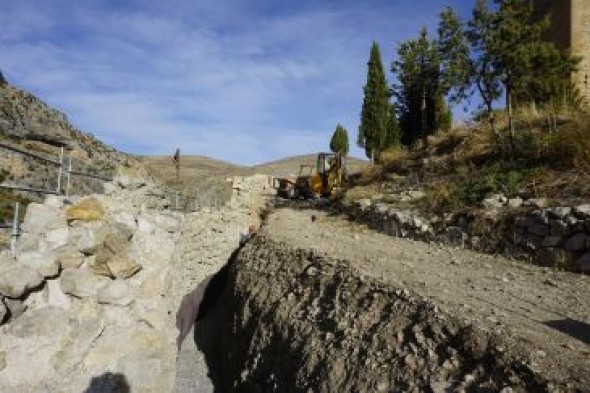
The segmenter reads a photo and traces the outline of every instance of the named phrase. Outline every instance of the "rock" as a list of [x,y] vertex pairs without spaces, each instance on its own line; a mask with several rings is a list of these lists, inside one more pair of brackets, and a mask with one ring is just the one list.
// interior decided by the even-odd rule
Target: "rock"
[[548,236],[543,239],[543,240],[541,244],[543,247],[559,247],[562,241],[562,240],[561,236]]
[[504,207],[504,206],[508,201],[508,199],[502,194],[494,194],[487,198],[485,198],[482,202],[483,207],[487,209],[498,209]]
[[117,279],[108,284],[99,290],[97,294],[97,299],[99,303],[116,305],[121,306],[125,306],[129,305],[132,300],[131,294],[131,290],[128,284],[123,280]]
[[446,240],[450,243],[454,245],[463,245],[465,240],[466,240],[467,235],[460,227],[456,226],[450,226],[446,228],[445,233]]
[[548,206],[550,201],[546,198],[532,198],[523,202],[523,206],[527,207],[544,208]]
[[522,198],[516,197],[517,198],[512,198],[508,200],[508,206],[514,209],[519,208],[522,206],[523,202]]
[[117,172],[114,177],[113,182],[115,185],[124,189],[128,189],[132,190],[141,188],[149,184],[153,183],[153,179],[152,179],[144,168],[139,166],[122,166],[124,165],[118,167]]
[[582,218],[590,218],[590,204],[583,204],[583,205],[576,206],[574,210],[576,214]]
[[69,244],[74,246],[81,252],[86,255],[94,255],[101,249],[107,232],[106,228],[101,224],[81,227],[83,226],[70,228],[70,237]]
[[68,245],[69,237],[69,227],[64,227],[62,228],[55,229],[46,233],[45,239],[51,249],[54,249]]
[[105,248],[114,254],[120,253],[124,253],[127,251],[129,244],[129,240],[133,234],[129,230],[123,229],[125,227],[121,226],[120,230],[112,232],[106,234],[103,244]]
[[87,222],[94,221],[102,220],[105,213],[103,208],[99,201],[95,197],[92,196],[81,199],[77,204],[71,206],[66,209],[66,217],[68,222],[76,220]]
[[110,251],[106,249],[102,249],[99,253],[88,260],[88,266],[91,271],[95,274],[107,277],[113,277],[112,273],[108,265],[108,263],[115,255]]
[[4,301],[8,310],[8,312],[10,320],[15,320],[13,319],[17,318],[23,314],[27,310],[27,306],[26,305],[22,300],[17,299],[13,299],[6,298]]
[[560,220],[552,219],[549,223],[551,234],[555,236],[561,236],[565,235],[568,231],[569,229],[567,224]]
[[22,338],[49,337],[60,334],[67,329],[69,319],[67,313],[62,309],[55,307],[47,307],[29,311],[8,326],[7,332],[16,337]]
[[60,209],[63,207],[64,203],[64,198],[63,196],[51,195],[46,195],[44,199],[43,204],[50,207]]
[[2,324],[9,313],[9,311],[4,302],[3,299],[0,298],[0,324]]
[[126,211],[121,211],[123,212],[119,212],[114,215],[113,220],[118,224],[124,225],[125,226],[132,231],[136,229],[137,227],[137,223],[134,215]]
[[554,218],[565,219],[571,213],[572,209],[569,207],[556,207],[548,209],[549,214]]
[[98,290],[110,283],[111,280],[105,277],[95,275],[90,271],[86,269],[64,269],[60,278],[60,283],[62,291],[67,294],[80,298],[92,297],[96,296]]
[[64,212],[60,209],[45,205],[36,203],[30,203],[27,208],[24,221],[21,227],[22,231],[37,234],[45,233],[54,229],[62,228],[67,226],[66,219]]
[[28,293],[32,289],[38,287],[43,281],[43,277],[36,270],[26,266],[14,266],[1,272],[0,273],[0,294],[10,298],[19,298]]
[[568,239],[565,245],[566,250],[571,251],[580,251],[585,249],[586,247],[586,241],[588,237],[588,236],[582,233],[577,233]]
[[590,252],[587,252],[581,257],[577,260],[576,260],[574,264],[580,271],[585,272],[590,272]]
[[128,278],[132,276],[138,272],[142,267],[137,263],[133,260],[127,257],[119,255],[117,255],[110,259],[107,263],[109,269],[114,277],[123,279]]
[[55,252],[51,251],[27,251],[19,254],[17,258],[19,263],[36,270],[44,277],[53,277],[57,275],[59,271],[59,264]]
[[74,247],[70,246],[67,246],[58,250],[57,251],[57,260],[62,269],[73,268],[79,268],[83,264],[84,260],[84,255],[80,252]]
[[45,292],[46,300],[47,305],[61,308],[65,310],[69,310],[71,306],[71,300],[63,291],[61,287],[61,283],[60,279],[53,279],[46,282]]
[[372,202],[371,199],[361,199],[356,202],[358,206],[362,209],[365,209],[371,206]]

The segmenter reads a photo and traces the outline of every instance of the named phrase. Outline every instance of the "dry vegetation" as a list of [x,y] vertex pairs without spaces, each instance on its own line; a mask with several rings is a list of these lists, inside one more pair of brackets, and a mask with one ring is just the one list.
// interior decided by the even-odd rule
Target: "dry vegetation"
[[502,193],[508,196],[543,197],[556,202],[573,203],[590,198],[590,116],[581,114],[543,112],[530,108],[518,112],[515,139],[511,142],[504,118],[499,119],[502,132],[500,138],[494,135],[486,123],[476,123],[470,126],[459,127],[447,132],[440,133],[430,138],[427,149],[421,148],[413,150],[394,148],[382,153],[380,166],[365,168],[357,181],[355,189],[350,191],[357,195],[369,195],[376,191],[374,183],[386,183],[395,190],[418,186],[427,190],[424,207],[432,211],[440,212],[455,208],[475,206],[487,195],[494,193]]

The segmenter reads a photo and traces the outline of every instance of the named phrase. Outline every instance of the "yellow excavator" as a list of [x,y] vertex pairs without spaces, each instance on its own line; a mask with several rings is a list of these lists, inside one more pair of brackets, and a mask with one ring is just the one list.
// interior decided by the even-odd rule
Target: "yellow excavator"
[[346,177],[346,161],[345,157],[338,153],[319,153],[317,157],[317,163],[315,169],[313,165],[301,165],[298,177],[274,178],[274,186],[277,190],[277,195],[284,198],[290,199],[328,197],[338,188],[342,185]]

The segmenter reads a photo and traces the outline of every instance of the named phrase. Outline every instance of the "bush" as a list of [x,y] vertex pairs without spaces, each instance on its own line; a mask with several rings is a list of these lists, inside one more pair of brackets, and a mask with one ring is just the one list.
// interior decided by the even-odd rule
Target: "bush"
[[549,158],[555,163],[565,167],[569,167],[581,169],[586,171],[590,171],[590,119],[586,118],[577,121],[560,130],[549,139],[548,148]]

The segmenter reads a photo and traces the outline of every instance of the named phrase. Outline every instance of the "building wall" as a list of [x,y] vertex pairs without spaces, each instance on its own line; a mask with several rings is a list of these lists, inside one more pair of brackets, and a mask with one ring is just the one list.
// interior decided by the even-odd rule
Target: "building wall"
[[579,66],[580,70],[573,77],[573,78],[581,92],[587,99],[590,103],[590,0],[534,0],[536,13],[541,16],[551,12],[551,25],[547,32],[546,38],[555,43],[557,47],[563,50],[571,50],[573,54],[582,57],[582,61]]
[[588,100],[590,100],[590,0],[570,0],[572,3],[572,49],[575,54],[583,57],[581,64],[579,65],[580,71],[574,77],[579,88]]

